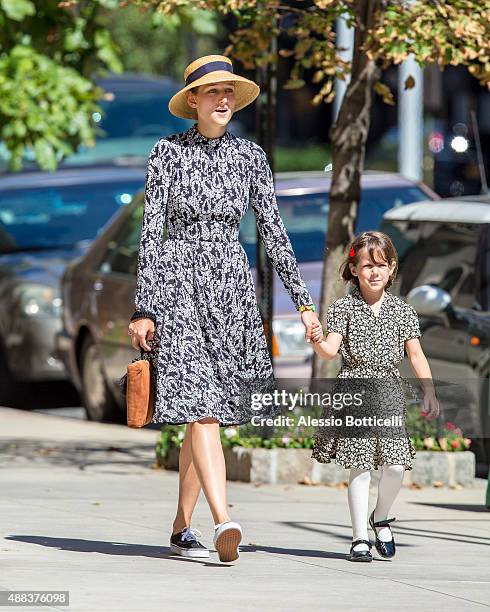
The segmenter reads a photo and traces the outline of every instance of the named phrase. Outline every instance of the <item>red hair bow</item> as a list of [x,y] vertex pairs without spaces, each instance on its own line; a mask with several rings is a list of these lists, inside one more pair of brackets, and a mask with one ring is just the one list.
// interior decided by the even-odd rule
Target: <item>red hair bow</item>
[[349,257],[353,257],[355,256],[355,252],[354,247],[351,247],[349,253]]

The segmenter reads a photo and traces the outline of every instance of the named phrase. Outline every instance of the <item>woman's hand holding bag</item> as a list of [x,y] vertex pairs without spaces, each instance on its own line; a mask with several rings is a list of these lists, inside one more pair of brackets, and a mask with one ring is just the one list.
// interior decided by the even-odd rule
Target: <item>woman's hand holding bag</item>
[[[127,372],[119,381],[119,386],[126,397],[127,419],[128,426],[134,428],[140,428],[150,423],[153,416],[155,404],[154,363],[154,347],[149,345],[153,343],[155,325],[152,320],[146,319],[140,319],[131,323],[129,331],[132,339],[133,348],[140,348],[140,358],[134,359],[127,367]],[[151,325],[140,325],[144,321]],[[136,334],[132,327],[137,329]],[[146,352],[143,347],[147,347]]]

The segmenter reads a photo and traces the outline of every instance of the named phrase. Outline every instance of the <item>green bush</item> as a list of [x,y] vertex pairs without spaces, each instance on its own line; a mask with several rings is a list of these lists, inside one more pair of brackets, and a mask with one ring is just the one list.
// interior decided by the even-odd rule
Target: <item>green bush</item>
[[[286,436],[267,438],[256,436],[245,436],[241,437],[239,427],[220,427],[220,434],[223,448],[230,448],[237,446],[248,448],[312,448],[313,444],[313,438],[309,436],[297,436],[299,437]],[[180,448],[182,444],[185,432],[185,425],[166,425],[162,427],[156,446],[156,453],[158,461],[162,463],[166,460],[172,448]]]

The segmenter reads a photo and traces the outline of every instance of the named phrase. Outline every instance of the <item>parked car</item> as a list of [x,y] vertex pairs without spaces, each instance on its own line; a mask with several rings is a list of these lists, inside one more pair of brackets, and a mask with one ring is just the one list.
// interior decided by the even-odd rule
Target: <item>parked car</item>
[[145,180],[145,168],[100,167],[96,168],[66,169],[55,172],[26,172],[0,177],[0,400],[6,403],[15,402],[24,382],[33,381],[64,380],[68,377],[65,368],[54,352],[54,335],[61,327],[62,302],[59,290],[59,280],[67,263],[84,253],[97,233],[117,211],[130,203],[135,193],[141,190]]
[[[62,281],[62,297],[64,305],[64,331],[58,335],[59,353],[82,397],[89,420],[116,420],[123,417],[124,403],[116,383],[135,354],[127,336],[128,321],[134,308],[135,279],[143,208],[142,192],[113,221],[97,239],[83,258],[68,266]],[[329,181],[325,174],[309,173],[279,173],[276,178],[276,189],[279,208],[298,260],[302,275],[314,299],[318,300],[327,226]],[[276,341],[275,360],[276,376],[284,378],[310,378],[312,349],[304,342],[304,328],[276,272],[274,278],[274,311],[273,330]],[[359,229],[376,228],[385,210],[411,202],[437,196],[425,187],[393,175],[373,173],[365,175],[362,180],[363,193],[358,224]],[[256,223],[250,208],[241,221],[240,240],[248,256],[255,280]]]
[[[399,274],[392,290],[411,303],[418,312],[422,334],[421,343],[430,365],[433,376],[440,384],[449,383],[451,392],[461,394],[462,398],[455,407],[454,421],[473,442],[471,447],[476,454],[479,472],[486,477],[490,456],[490,424],[489,401],[490,356],[490,199],[487,195],[442,200],[436,204],[427,201],[388,211],[384,216],[381,229],[391,237],[399,254]],[[399,369],[408,376],[414,377],[406,359]],[[441,401],[442,405],[448,407],[448,402]]]

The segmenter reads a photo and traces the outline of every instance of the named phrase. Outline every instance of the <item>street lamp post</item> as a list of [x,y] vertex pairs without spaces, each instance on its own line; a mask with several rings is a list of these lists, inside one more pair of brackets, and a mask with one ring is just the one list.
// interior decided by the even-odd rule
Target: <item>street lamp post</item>
[[[398,91],[399,151],[399,171],[402,176],[417,181],[421,181],[423,176],[423,70],[416,62],[412,55],[399,66]],[[414,78],[414,86],[406,89],[406,82],[409,77]]]

